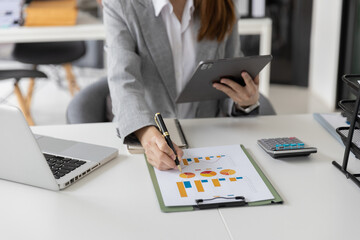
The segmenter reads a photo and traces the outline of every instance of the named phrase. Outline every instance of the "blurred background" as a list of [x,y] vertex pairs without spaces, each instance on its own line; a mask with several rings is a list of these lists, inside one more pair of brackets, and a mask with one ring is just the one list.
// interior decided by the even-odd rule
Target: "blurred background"
[[[269,89],[266,94],[274,106],[277,114],[292,114],[337,111],[337,102],[341,99],[352,97],[341,81],[341,76],[346,73],[357,74],[360,69],[360,0],[234,0],[237,10],[245,24],[250,20],[271,19],[270,52],[274,58],[270,66]],[[0,70],[23,69],[37,69],[46,74],[47,78],[36,79],[32,92],[30,111],[36,125],[66,124],[65,114],[67,106],[77,91],[106,76],[106,62],[103,50],[104,42],[104,34],[101,29],[102,25],[102,9],[96,0],[36,0],[32,1],[14,0],[0,0]],[[18,97],[14,89],[14,79],[0,79],[0,103],[19,105]],[[242,51],[248,56],[260,54],[261,34],[240,34]],[[70,42],[83,42],[84,52],[69,51],[65,56],[71,59],[64,59],[54,50],[48,47],[45,42]],[[31,80],[25,77],[17,82],[25,98]],[[54,40],[57,29],[62,29],[69,34]],[[50,30],[43,36],[37,31],[38,28]],[[92,31],[99,32],[98,36],[91,36]],[[83,31],[85,36],[74,35]],[[39,45],[27,45],[37,41]]]

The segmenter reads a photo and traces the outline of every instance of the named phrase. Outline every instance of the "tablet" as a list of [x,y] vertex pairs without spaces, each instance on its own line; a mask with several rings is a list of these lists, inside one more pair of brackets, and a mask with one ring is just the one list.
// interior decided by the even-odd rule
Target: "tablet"
[[256,77],[260,72],[272,59],[272,55],[263,55],[259,56],[242,57],[229,59],[222,59],[210,61],[204,61],[200,62],[191,78],[177,98],[175,103],[182,103],[221,99],[229,97],[221,91],[216,89],[212,86],[214,82],[219,82],[221,78],[229,78],[239,83],[240,85],[245,86],[244,80],[242,79],[241,74],[244,71],[248,72],[252,78]]

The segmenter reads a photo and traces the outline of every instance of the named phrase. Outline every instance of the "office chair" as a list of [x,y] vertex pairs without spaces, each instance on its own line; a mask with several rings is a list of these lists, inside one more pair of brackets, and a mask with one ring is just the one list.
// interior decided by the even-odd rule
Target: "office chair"
[[[17,98],[20,108],[22,111],[24,115],[26,120],[30,126],[34,126],[34,122],[32,118],[30,110],[30,106],[32,98],[32,95],[35,83],[35,78],[47,78],[47,76],[42,72],[35,70],[30,70],[20,69],[22,70],[16,69],[12,69],[14,70],[0,70],[0,80],[10,79],[14,79],[14,92]],[[19,83],[22,78],[30,78],[30,81],[26,96],[23,94],[19,86]]]
[[76,91],[80,89],[77,83],[74,75],[72,71],[72,67],[71,62],[72,62],[82,57],[86,52],[85,41],[77,41],[75,42],[50,42],[28,43],[19,43],[15,44],[12,55],[15,60],[20,62],[34,65],[34,69],[36,69],[37,65],[62,65],[66,72],[66,76],[68,84],[69,91],[71,95],[74,95]]
[[[66,113],[67,124],[91,123],[100,122],[107,122],[112,121],[113,117],[111,106],[111,100],[109,94],[109,89],[107,80],[108,79],[104,78],[86,87],[76,94],[69,104]],[[260,94],[260,108],[259,115],[277,115],[272,105],[268,99],[264,96]]]
[[111,107],[110,94],[106,76],[105,78],[95,82],[84,88],[77,94],[74,97],[69,104],[67,108],[66,115],[67,123],[70,124],[86,123],[105,122],[111,122],[113,118]]

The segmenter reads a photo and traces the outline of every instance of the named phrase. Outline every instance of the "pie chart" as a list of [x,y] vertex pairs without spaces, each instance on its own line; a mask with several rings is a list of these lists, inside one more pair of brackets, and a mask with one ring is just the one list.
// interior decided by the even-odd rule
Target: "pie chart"
[[223,169],[225,170],[221,170],[220,173],[223,175],[232,175],[236,173],[236,171],[231,169]]
[[183,172],[185,173],[181,173],[179,176],[182,178],[191,178],[195,177],[195,174],[190,172]]
[[216,175],[216,172],[212,171],[204,171],[200,173],[201,176],[206,177],[212,177]]

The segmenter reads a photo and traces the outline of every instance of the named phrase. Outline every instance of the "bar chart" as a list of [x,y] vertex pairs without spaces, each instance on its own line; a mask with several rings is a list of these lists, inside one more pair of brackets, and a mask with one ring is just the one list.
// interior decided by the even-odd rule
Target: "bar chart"
[[188,166],[194,163],[199,163],[204,162],[211,163],[215,163],[225,157],[227,157],[223,154],[218,154],[220,155],[212,155],[203,157],[185,158],[182,159],[182,163],[184,167],[187,166]]
[[259,199],[263,199],[266,186],[262,181],[260,177],[243,151],[238,145],[224,146],[190,149],[184,150],[184,156],[180,160],[183,171],[180,172],[175,169],[165,171],[155,170],[161,192],[166,206],[179,206],[192,205],[196,204],[196,200],[203,199],[212,199],[220,197],[223,199],[229,197],[227,201],[231,201],[234,196],[245,196],[247,201],[255,201]]
[[[229,188],[228,184],[234,184],[243,178],[242,176],[232,177],[225,177],[226,176],[235,175],[236,171],[230,168],[227,168],[224,166],[233,164],[230,158],[224,154],[213,154],[215,155],[199,156],[193,157],[189,157],[181,159],[182,167],[187,172],[180,173],[178,177],[185,179],[194,179],[181,181],[176,182],[178,193],[181,198],[185,198],[189,197],[189,193],[194,192],[201,193],[210,192],[216,194],[220,191],[214,190],[215,189],[219,189],[225,187]],[[203,164],[206,164],[207,168],[203,169]],[[224,177],[218,177],[223,175]]]
[[[179,196],[183,198],[184,197],[188,197],[187,190],[197,191],[198,193],[205,192],[206,189],[211,190],[212,188],[216,188],[224,186],[225,184],[234,183],[238,181],[241,181],[245,178],[241,177],[232,177],[230,178],[218,178],[206,179],[190,181],[186,181],[176,182],[177,188],[178,188]],[[227,194],[230,195],[232,194]]]

